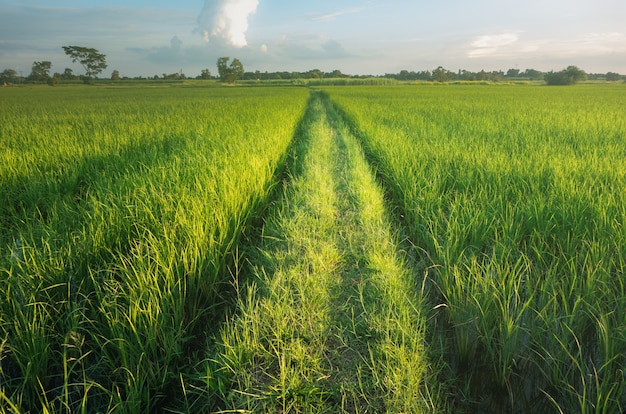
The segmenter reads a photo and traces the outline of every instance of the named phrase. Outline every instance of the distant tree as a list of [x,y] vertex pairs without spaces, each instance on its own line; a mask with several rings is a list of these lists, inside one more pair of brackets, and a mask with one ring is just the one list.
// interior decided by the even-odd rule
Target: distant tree
[[121,78],[120,79],[120,74],[118,70],[113,70],[111,76],[111,80],[115,81],[119,81]]
[[55,86],[59,84],[61,79],[61,74],[57,73],[55,73],[52,77],[48,77],[48,78],[46,81],[46,83],[50,86]]
[[201,73],[200,78],[204,80],[208,80],[211,79],[211,74],[209,69],[204,69],[200,71],[202,72]]
[[328,74],[328,77],[335,78],[341,78],[346,77],[340,70],[336,69],[334,70]]
[[545,82],[549,85],[569,85],[571,84],[570,80],[565,71],[556,72],[550,71],[544,75]]
[[618,81],[622,79],[621,75],[619,73],[609,72],[606,75],[606,80],[609,81]]
[[71,58],[73,62],[79,62],[85,70],[87,79],[86,80],[87,83],[91,83],[94,76],[100,73],[107,68],[106,55],[99,53],[99,51],[93,48],[89,48],[80,46],[63,46],[65,53]]
[[459,75],[458,75],[460,79],[470,81],[475,81],[477,76],[476,74],[470,71],[465,70],[461,70]]
[[455,73],[447,70],[441,66],[438,66],[432,73],[432,80],[439,82],[446,82],[455,78]]
[[565,71],[570,78],[573,84],[583,81],[587,79],[587,75],[585,71],[582,70],[575,66],[568,66],[565,70]]
[[544,75],[542,72],[534,69],[526,69],[525,71],[520,74],[520,77],[528,78],[530,79],[539,80],[543,79]]
[[432,78],[432,74],[430,71],[426,70],[427,71],[421,71],[416,73],[416,79],[421,80],[429,80]]
[[582,70],[575,66],[568,66],[567,68],[561,71],[557,72],[550,71],[544,75],[544,79],[548,85],[572,85],[587,79],[587,74]]
[[243,77],[244,73],[245,73],[243,65],[236,57],[232,62],[229,67],[230,71],[230,79],[232,79],[232,83],[233,83],[238,79],[242,77]]
[[313,79],[319,79],[323,78],[323,73],[321,70],[317,69],[315,69],[308,71],[306,74],[306,78]]
[[222,82],[226,82],[229,75],[228,61],[230,60],[230,57],[220,57],[217,61],[217,66],[218,72],[220,79]]
[[66,80],[71,80],[75,79],[75,77],[73,73],[73,70],[69,68],[65,68],[64,72],[61,75],[61,79]]
[[508,69],[505,76],[509,78],[511,78],[518,77],[520,73],[520,70],[511,68],[512,69]]
[[501,71],[492,71],[489,75],[489,79],[494,82],[500,82],[504,76],[504,73]]
[[245,73],[243,64],[235,57],[229,65],[228,63],[230,59],[229,57],[220,57],[217,62],[217,66],[220,79],[222,82],[231,83],[235,83],[236,80],[243,77]]
[[15,70],[11,69],[6,69],[1,73],[0,74],[0,84],[5,85],[5,84],[16,83],[18,80],[17,72]]
[[410,80],[411,76],[410,77],[410,72],[407,70],[402,70],[394,77],[398,80],[407,81],[405,80]]
[[36,81],[47,81],[50,77],[49,73],[51,69],[52,65],[50,61],[35,61],[32,65],[31,73],[28,77],[29,80]]
[[488,75],[486,71],[485,70],[481,70],[481,71],[477,73],[475,79],[479,81],[484,81],[488,79]]

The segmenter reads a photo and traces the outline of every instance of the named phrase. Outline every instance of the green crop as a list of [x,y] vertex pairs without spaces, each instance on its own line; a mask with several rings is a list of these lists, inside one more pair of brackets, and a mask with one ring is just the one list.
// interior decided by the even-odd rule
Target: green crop
[[626,381],[623,368],[626,364],[626,297],[624,273],[626,261],[626,163],[626,111],[623,85],[582,86],[570,88],[492,86],[488,87],[336,88],[328,91],[362,139],[411,232],[411,239],[426,265],[439,324],[432,342],[441,341],[451,375],[457,378],[453,404],[495,411],[621,412],[626,406]]
[[161,409],[184,396],[183,376],[197,362],[193,356],[205,347],[201,338],[207,336],[237,269],[239,240],[247,225],[258,219],[266,204],[307,101],[307,92],[301,89],[113,89],[57,88],[53,89],[6,89],[0,101],[0,368],[0,407],[33,412],[144,412]]
[[460,85],[328,86],[310,96],[305,88],[96,87],[6,88],[0,92],[0,412],[204,412],[214,410],[280,410],[287,412],[417,411],[610,413],[626,410],[626,191],[626,111],[623,85],[609,84],[557,88],[528,85]]

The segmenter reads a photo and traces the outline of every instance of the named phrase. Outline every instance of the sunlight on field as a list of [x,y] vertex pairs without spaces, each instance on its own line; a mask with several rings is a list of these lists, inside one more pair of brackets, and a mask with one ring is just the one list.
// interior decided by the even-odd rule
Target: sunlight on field
[[623,104],[624,87],[603,85],[559,89],[543,87],[489,87],[328,89],[331,97],[340,106],[361,136],[408,225],[415,248],[427,262],[432,294],[440,304],[437,318],[445,328],[432,334],[443,342],[450,376],[456,377],[456,401],[483,410],[532,412],[559,409],[564,412],[619,411],[625,406],[626,384],[622,368],[626,362],[626,293],[624,289],[626,199],[623,190],[626,185],[626,108]]
[[278,87],[114,87],[2,88],[0,102],[0,412],[206,412],[239,407],[278,407],[284,412],[434,410],[453,412],[623,412],[626,408],[626,284],[623,277],[626,264],[626,110],[623,83],[558,87],[527,85],[429,85]]
[[228,268],[235,260],[242,229],[258,217],[267,202],[276,175],[306,105],[307,91],[300,89],[244,90],[170,89],[64,89],[7,90],[11,99],[0,99],[0,180],[1,186],[0,257],[0,371],[0,391],[5,400],[31,411],[117,410],[123,405],[125,412],[146,412],[182,399],[181,375],[191,372],[213,311],[224,300],[223,294],[231,280]]

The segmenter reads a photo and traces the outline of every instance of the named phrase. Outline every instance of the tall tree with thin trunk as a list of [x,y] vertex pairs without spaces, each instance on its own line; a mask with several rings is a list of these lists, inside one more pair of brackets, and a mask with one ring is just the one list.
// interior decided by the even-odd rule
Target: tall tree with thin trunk
[[79,46],[63,46],[65,53],[71,58],[73,62],[78,62],[82,65],[86,72],[87,81],[90,82],[94,76],[100,73],[107,68],[106,56],[95,49]]

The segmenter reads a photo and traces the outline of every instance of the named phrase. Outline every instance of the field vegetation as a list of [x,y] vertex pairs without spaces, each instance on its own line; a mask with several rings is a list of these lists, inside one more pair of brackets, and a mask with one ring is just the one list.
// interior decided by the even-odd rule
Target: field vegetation
[[175,85],[6,88],[0,92],[0,412],[125,412],[475,412],[618,413],[626,410],[626,228],[626,113],[623,84],[554,87],[531,85],[456,85],[328,86],[322,82],[301,87],[220,87],[213,83]]
[[402,213],[416,250],[420,253],[436,308],[437,324],[432,326],[431,346],[440,342],[448,366],[441,379],[455,378],[453,401],[462,409],[496,412],[622,412],[626,404],[626,381],[623,368],[626,364],[626,297],[624,273],[626,260],[625,204],[626,168],[626,109],[623,104],[623,85],[567,88],[531,87],[378,88],[328,89],[332,100],[336,102],[361,138],[387,187],[391,198]]
[[213,326],[230,285],[229,264],[237,263],[237,250],[242,231],[261,215],[307,102],[308,92],[300,88],[264,90],[240,89],[227,92],[211,89],[49,89],[3,90],[0,113],[0,407],[9,412],[155,412],[182,401],[187,373],[191,373],[204,348],[203,339]]
[[218,405],[214,408],[230,412],[294,412],[337,413],[420,412],[441,409],[440,386],[435,382],[437,365],[429,362],[424,338],[427,310],[421,286],[415,285],[413,261],[401,244],[384,203],[383,192],[365,159],[362,148],[324,95],[314,92],[302,133],[297,138],[294,155],[288,169],[290,178],[281,197],[269,212],[258,249],[250,255],[250,276],[246,290],[242,290],[233,323],[223,326],[215,356],[206,362],[207,386]]

